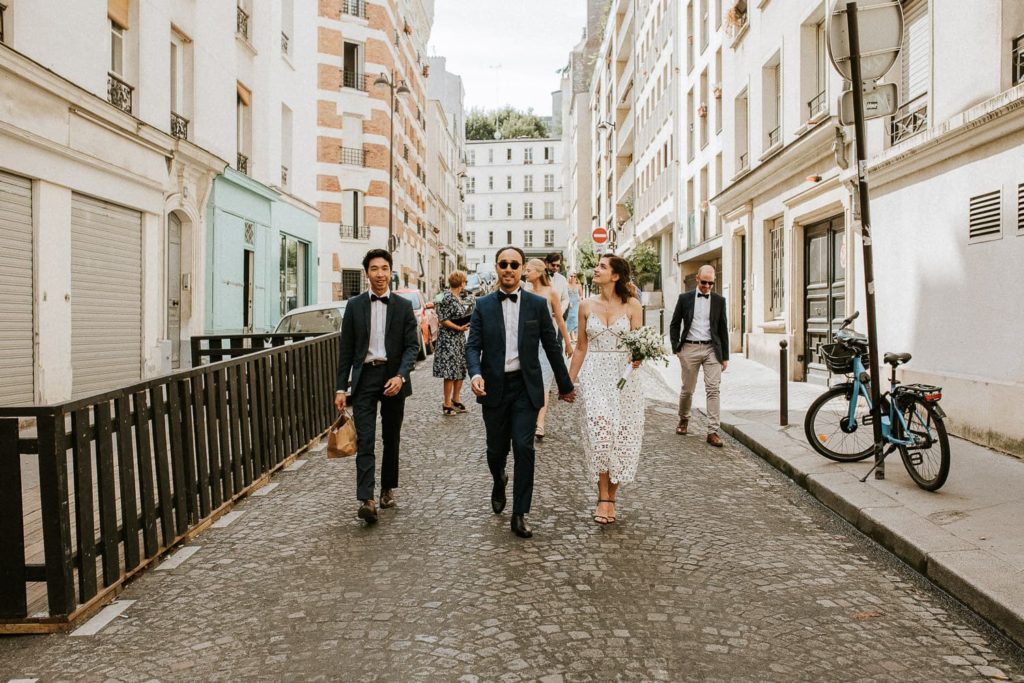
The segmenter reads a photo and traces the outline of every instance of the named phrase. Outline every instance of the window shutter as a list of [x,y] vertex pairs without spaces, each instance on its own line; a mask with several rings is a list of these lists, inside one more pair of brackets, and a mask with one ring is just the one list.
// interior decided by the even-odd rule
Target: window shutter
[[251,106],[251,100],[252,94],[250,90],[240,83],[236,83],[238,97],[242,102],[246,106]]
[[930,65],[931,39],[927,0],[908,0],[903,6],[905,30],[903,52],[900,100],[905,103],[912,101],[928,92],[930,77]]
[[108,0],[108,18],[114,23],[125,30],[129,29],[129,4],[130,0]]
[[973,240],[986,237],[999,236],[1001,232],[1001,223],[1000,219],[1001,207],[1001,189],[986,193],[970,198],[970,212],[969,239]]

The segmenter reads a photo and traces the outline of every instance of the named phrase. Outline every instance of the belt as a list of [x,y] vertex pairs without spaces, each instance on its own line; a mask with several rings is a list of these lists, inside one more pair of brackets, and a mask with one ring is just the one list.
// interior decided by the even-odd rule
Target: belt
[[521,370],[514,370],[516,371],[506,372],[504,374],[506,378],[521,376]]
[[370,360],[372,361],[367,361],[364,365],[368,366],[375,367],[381,366],[386,364],[388,360]]
[[684,343],[687,344],[700,344],[702,345],[711,344],[714,342],[711,340],[685,340]]

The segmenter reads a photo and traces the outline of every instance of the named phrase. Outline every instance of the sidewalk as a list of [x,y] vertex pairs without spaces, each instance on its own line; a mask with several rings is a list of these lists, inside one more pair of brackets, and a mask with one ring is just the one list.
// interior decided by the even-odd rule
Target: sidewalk
[[[733,356],[722,380],[722,428],[811,493],[818,500],[1012,638],[1019,646],[1024,644],[1024,462],[958,438],[950,436],[952,464],[949,479],[941,490],[933,494],[920,489],[910,480],[897,453],[886,459],[886,480],[858,481],[870,468],[870,463],[837,464],[816,454],[806,442],[803,430],[804,410],[824,390],[821,386],[789,382],[789,427],[779,427],[779,377],[773,370],[740,356]],[[681,385],[678,362],[673,356],[670,366],[662,370],[663,377],[675,391]],[[703,382],[698,383],[693,406],[705,409]]]

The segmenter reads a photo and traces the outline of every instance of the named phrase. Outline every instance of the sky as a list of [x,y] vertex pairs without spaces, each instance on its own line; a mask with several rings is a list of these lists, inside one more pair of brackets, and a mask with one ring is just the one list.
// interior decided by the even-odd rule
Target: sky
[[428,54],[447,57],[447,70],[462,77],[466,95],[466,110],[476,107],[490,109],[508,104],[524,110],[531,108],[540,116],[551,115],[551,92],[560,89],[560,75],[555,72],[567,64],[570,50],[579,42],[586,22],[586,0],[435,0],[435,14]]

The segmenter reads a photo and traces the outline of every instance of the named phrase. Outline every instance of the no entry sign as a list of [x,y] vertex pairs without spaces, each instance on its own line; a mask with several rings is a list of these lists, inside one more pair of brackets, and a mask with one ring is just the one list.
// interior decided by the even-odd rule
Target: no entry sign
[[592,239],[595,244],[603,244],[607,242],[608,238],[608,230],[603,227],[595,227],[592,232]]

